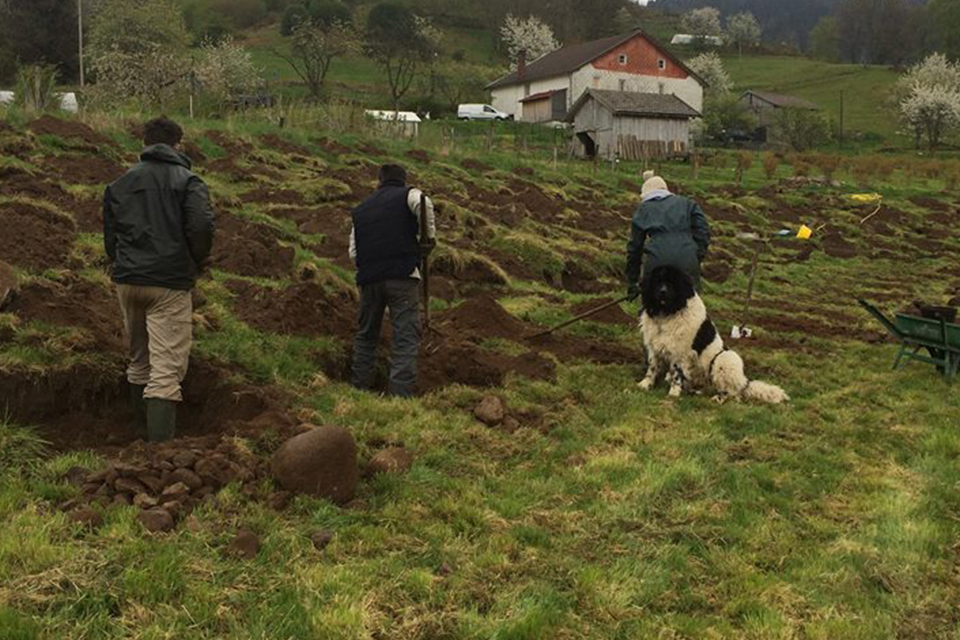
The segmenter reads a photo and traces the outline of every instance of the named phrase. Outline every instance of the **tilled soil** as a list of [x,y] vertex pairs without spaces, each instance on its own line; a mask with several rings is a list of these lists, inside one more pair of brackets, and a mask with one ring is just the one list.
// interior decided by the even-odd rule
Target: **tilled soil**
[[61,283],[35,282],[23,287],[20,293],[7,310],[25,322],[33,321],[65,327],[78,327],[87,331],[91,339],[87,344],[81,343],[73,345],[73,351],[82,351],[115,353],[121,351],[123,346],[123,329],[120,317],[119,304],[113,292],[104,287],[79,279],[71,279]]
[[0,229],[4,229],[0,236],[0,255],[6,261],[16,266],[40,270],[65,266],[77,233],[75,222],[71,219],[47,209],[20,202],[0,202]]
[[115,161],[108,158],[87,155],[73,154],[65,154],[47,159],[43,164],[47,174],[55,176],[59,179],[76,184],[93,185],[107,185],[123,175],[125,169]]
[[94,147],[104,146],[109,147],[119,146],[111,139],[95,131],[85,124],[75,121],[62,120],[49,115],[45,115],[31,122],[26,126],[36,135],[51,135],[70,140],[78,140]]
[[[118,358],[114,366],[106,367],[86,364],[50,369],[41,373],[16,370],[0,370],[0,396],[4,399],[11,417],[17,422],[36,425],[42,436],[60,450],[87,448],[114,451],[135,441],[122,359]],[[192,358],[183,387],[183,402],[178,406],[177,437],[198,437],[225,434],[242,434],[289,428],[293,421],[287,413],[288,400],[275,389],[233,381],[233,373],[224,367]]]
[[282,232],[270,226],[254,222],[226,212],[221,212],[217,218],[217,235],[212,258],[213,263],[219,268],[238,275],[253,277],[268,277],[281,278],[292,274],[295,251],[292,247],[280,245],[278,241]]
[[356,303],[347,294],[333,295],[314,282],[297,284],[285,289],[277,290],[259,286],[242,280],[230,280],[226,286],[234,295],[233,310],[242,320],[261,331],[311,337],[334,336],[345,340],[349,338],[353,328]]

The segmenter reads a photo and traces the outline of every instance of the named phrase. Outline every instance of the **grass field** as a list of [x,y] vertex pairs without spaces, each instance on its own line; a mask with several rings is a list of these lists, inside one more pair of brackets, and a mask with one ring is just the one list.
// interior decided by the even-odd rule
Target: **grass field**
[[840,100],[842,91],[844,106],[844,126],[847,131],[867,133],[890,141],[898,127],[896,113],[888,104],[890,92],[898,77],[897,73],[885,67],[867,67],[854,65],[829,63],[796,56],[743,56],[729,55],[724,57],[724,63],[734,82],[736,90],[761,89],[799,96],[818,104],[835,123],[840,122]]
[[[660,170],[670,183],[704,203],[715,237],[708,265],[728,268],[705,282],[704,297],[722,334],[741,318],[751,249],[736,233],[750,230],[766,236],[803,222],[819,227],[806,260],[795,257],[805,245],[791,238],[771,243],[761,262],[754,309],[745,317],[758,337],[732,345],[745,356],[749,375],[783,384],[794,400],[783,408],[712,402],[709,395],[670,400],[663,388],[643,393],[634,385],[643,369],[635,327],[585,322],[566,332],[572,343],[594,341],[630,357],[612,364],[552,355],[556,379],[531,379],[511,372],[494,391],[523,417],[517,431],[486,427],[475,420],[471,409],[488,390],[466,385],[445,386],[409,402],[359,392],[318,369],[318,356],[342,337],[293,335],[255,325],[229,287],[240,281],[278,294],[312,278],[327,290],[346,291],[352,278],[321,235],[291,221],[293,208],[249,197],[258,189],[289,189],[308,196],[359,182],[367,188],[376,162],[402,161],[441,203],[441,256],[481,256],[501,265],[509,280],[499,287],[449,276],[457,295],[434,303],[435,321],[464,301],[489,293],[514,316],[538,327],[572,317],[571,305],[621,293],[618,271],[637,188],[635,165],[619,169],[522,155],[512,143],[445,149],[442,142],[412,146],[384,135],[276,128],[262,122],[190,122],[187,137],[209,156],[198,168],[210,184],[222,216],[222,241],[234,242],[238,220],[278,233],[276,248],[294,247],[293,263],[277,274],[242,274],[218,261],[201,284],[208,324],[198,327],[196,352],[255,387],[282,389],[301,422],[342,425],[355,434],[363,461],[386,444],[401,444],[416,457],[409,473],[368,478],[346,508],[302,495],[280,510],[262,499],[272,483],[231,483],[164,535],[143,532],[134,506],[95,506],[105,523],[91,530],[71,522],[58,506],[80,494],[63,476],[71,467],[102,468],[113,455],[103,447],[53,448],[40,443],[48,424],[0,418],[0,638],[13,640],[96,639],[552,639],[719,638],[848,640],[960,638],[960,395],[927,365],[890,372],[895,347],[853,302],[860,295],[895,310],[918,298],[937,303],[960,293],[955,225],[960,194],[940,178],[912,178],[907,156],[892,175],[867,179],[888,205],[870,226],[848,196],[865,188],[840,170],[841,185],[793,180],[786,164],[770,179],[755,162],[741,186],[733,184],[732,157],[715,158],[694,180],[689,165],[665,163]],[[82,363],[107,376],[121,372],[122,352],[102,349],[82,316],[62,324],[15,313],[0,314],[0,388],[41,389],[46,377]],[[39,286],[61,289],[91,313],[114,306],[100,264],[99,234],[79,233],[60,264],[40,269],[9,244],[27,293]],[[51,162],[91,151],[58,135],[33,135],[16,116],[0,143],[18,154],[0,157],[4,177],[63,187],[85,204],[101,187],[49,169]],[[15,206],[43,207],[80,222],[81,207],[67,209],[42,188],[12,194],[0,184],[0,220]],[[122,147],[98,153],[127,163],[135,146],[122,120],[107,116],[90,119]],[[589,293],[571,289],[549,269],[573,260],[600,284]],[[264,546],[252,560],[236,559],[228,547],[239,529],[254,531]],[[313,222],[342,217],[354,201],[303,205]],[[524,353],[517,336],[483,341],[477,353]],[[534,191],[559,207],[549,215],[519,201]],[[70,430],[83,431],[91,414],[86,405],[71,414]],[[323,530],[333,535],[330,545],[317,551],[310,537]],[[246,450],[260,451],[260,439],[245,433],[238,440]],[[281,151],[265,134],[279,135],[298,151]],[[318,135],[332,136],[342,149],[322,145]],[[318,318],[338,310],[322,299]],[[24,244],[34,237],[8,226]]]

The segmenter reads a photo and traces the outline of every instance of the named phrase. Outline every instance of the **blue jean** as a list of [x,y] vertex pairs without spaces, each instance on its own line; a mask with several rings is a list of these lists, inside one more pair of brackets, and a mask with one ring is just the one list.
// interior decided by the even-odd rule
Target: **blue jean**
[[401,397],[413,397],[417,390],[417,362],[421,333],[419,302],[419,280],[409,279],[389,280],[361,287],[360,311],[357,333],[355,337],[354,348],[352,380],[354,387],[371,390],[374,380],[378,345],[385,311],[389,309],[393,333],[393,340],[389,387],[389,394]]

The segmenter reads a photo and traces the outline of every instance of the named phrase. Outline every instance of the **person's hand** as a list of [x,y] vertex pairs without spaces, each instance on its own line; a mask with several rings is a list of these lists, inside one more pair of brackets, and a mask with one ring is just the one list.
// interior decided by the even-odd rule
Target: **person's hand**
[[641,294],[641,289],[640,284],[635,282],[630,284],[627,291],[627,295],[628,301],[632,302],[639,298]]
[[419,248],[421,257],[428,257],[433,251],[437,245],[437,241],[434,239],[427,239],[420,242]]

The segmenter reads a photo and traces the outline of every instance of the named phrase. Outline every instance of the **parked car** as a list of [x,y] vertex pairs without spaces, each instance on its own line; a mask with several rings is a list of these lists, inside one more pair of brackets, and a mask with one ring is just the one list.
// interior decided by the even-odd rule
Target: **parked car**
[[461,104],[458,108],[458,118],[461,120],[495,120],[500,121],[512,119],[512,116],[500,111],[489,105],[481,104]]

